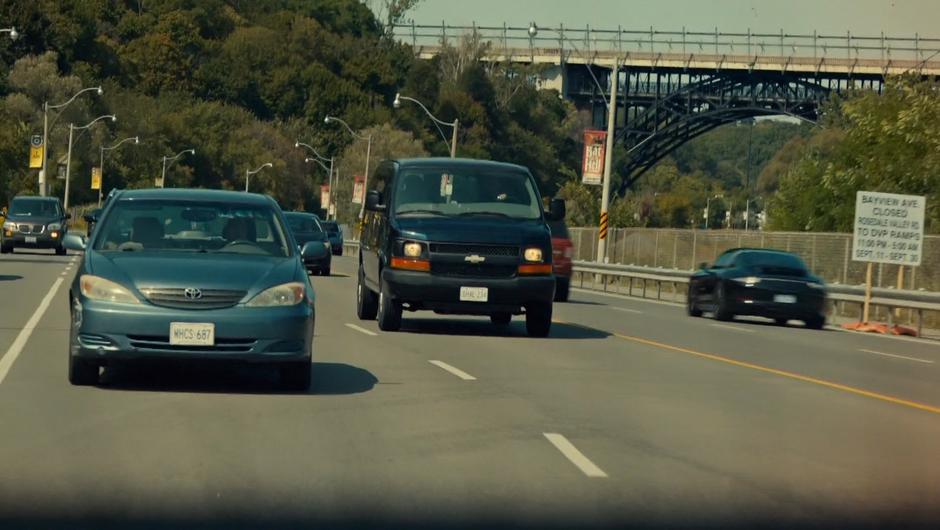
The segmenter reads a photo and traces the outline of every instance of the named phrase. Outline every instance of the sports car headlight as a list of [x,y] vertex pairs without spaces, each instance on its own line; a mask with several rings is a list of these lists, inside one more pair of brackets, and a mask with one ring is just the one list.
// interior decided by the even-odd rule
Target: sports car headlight
[[246,305],[249,307],[270,307],[291,306],[299,304],[304,300],[305,290],[304,284],[300,282],[291,282],[269,288],[261,292],[252,298]]
[[56,231],[61,230],[61,224],[59,223],[52,223],[48,225],[48,230],[51,231]]
[[139,299],[126,288],[116,283],[106,279],[92,275],[82,275],[80,279],[80,288],[82,295],[89,299],[130,304],[140,304]]
[[542,262],[543,255],[541,249],[536,247],[530,247],[525,249],[524,253],[524,257],[525,261],[532,262]]
[[756,285],[756,284],[760,283],[761,279],[755,276],[745,277],[733,278],[734,282],[742,283],[748,286]]

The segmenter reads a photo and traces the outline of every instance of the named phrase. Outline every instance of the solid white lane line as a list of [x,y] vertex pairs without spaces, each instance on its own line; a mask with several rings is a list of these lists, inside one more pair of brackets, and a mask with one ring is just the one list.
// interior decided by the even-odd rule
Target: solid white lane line
[[351,323],[346,323],[345,326],[364,334],[371,336],[377,336],[377,333],[371,331]]
[[561,453],[587,476],[593,478],[606,478],[607,474],[591,461],[582,453],[566,438],[562,435],[557,433],[542,433]]
[[430,363],[458,377],[463,380],[476,380],[476,378],[465,372],[459,369],[441,361],[435,360],[429,360],[429,364]]
[[58,278],[54,283],[26,324],[20,331],[16,338],[5,354],[0,359],[0,383],[1,385],[13,364],[20,354],[31,335],[51,303],[60,286],[63,282],[63,278]]
[[756,330],[729,325],[713,323],[709,324],[714,327],[735,331],[747,333],[754,333]]
[[644,312],[639,310],[627,308],[612,306],[606,306],[611,309],[619,311],[631,313],[636,314],[641,314]]
[[908,360],[918,362],[930,364],[934,364],[934,361],[895,354],[888,353],[865,349],[860,349],[860,351],[873,354],[896,358]]

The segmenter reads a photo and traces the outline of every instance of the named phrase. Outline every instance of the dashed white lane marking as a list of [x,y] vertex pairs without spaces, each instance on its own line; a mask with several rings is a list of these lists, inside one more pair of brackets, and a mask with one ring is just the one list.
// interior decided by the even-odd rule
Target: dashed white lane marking
[[865,349],[860,349],[860,351],[873,354],[895,358],[908,360],[918,362],[931,364],[935,361],[923,359],[888,353]]
[[435,360],[430,360],[429,362],[434,365],[458,377],[463,380],[471,381],[477,379],[475,377],[455,367],[441,361]]
[[63,282],[63,278],[58,278],[54,283],[37,308],[25,325],[21,330],[12,344],[0,360],[0,383],[1,385],[13,364],[20,354],[31,335],[54,298],[56,293]]
[[593,478],[606,478],[608,475],[581,452],[566,438],[562,435],[557,433],[542,433],[546,438],[551,443],[572,463],[587,476]]
[[736,326],[713,323],[712,322],[711,326],[724,329],[746,333],[754,333],[756,330]]
[[641,314],[644,312],[639,310],[628,308],[619,307],[613,306],[607,306],[611,309],[623,312],[631,313],[636,314]]
[[371,336],[377,336],[377,333],[371,331],[351,323],[346,323],[345,326],[364,334]]

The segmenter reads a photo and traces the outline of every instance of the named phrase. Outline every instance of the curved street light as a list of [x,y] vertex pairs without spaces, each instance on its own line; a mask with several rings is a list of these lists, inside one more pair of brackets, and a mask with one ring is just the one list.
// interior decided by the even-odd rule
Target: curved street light
[[[327,158],[323,156],[312,146],[298,140],[294,143],[296,148],[304,147],[311,151],[316,158],[305,158],[305,163],[309,163],[311,161],[315,161],[328,172],[328,183],[330,203],[334,203],[333,184],[333,176],[334,158],[332,157]],[[330,204],[328,204],[326,209],[327,211],[327,220],[330,216]],[[329,167],[327,167],[323,162],[329,162]]]
[[245,192],[249,192],[249,178],[250,176],[259,172],[265,168],[273,167],[273,164],[269,162],[263,164],[257,168],[253,170],[247,170],[246,168],[246,173]]
[[[393,103],[393,108],[398,109],[401,107],[401,101],[403,100],[412,102],[418,105],[434,123],[450,152],[450,157],[455,159],[456,155],[457,136],[459,125],[459,120],[455,118],[453,122],[446,122],[438,118],[431,113],[424,104],[422,104],[419,100],[396,93]],[[452,127],[452,136],[449,144],[446,137],[440,127],[440,125],[444,125]]]
[[66,177],[64,197],[64,209],[67,210],[69,205],[70,187],[70,172],[72,147],[74,140],[74,131],[79,130],[83,133],[96,123],[102,120],[109,119],[113,122],[116,121],[116,116],[112,115],[103,115],[96,118],[84,126],[75,126],[70,123],[69,126],[69,137],[66,166]]
[[48,119],[48,111],[51,109],[55,110],[62,109],[62,110],[78,98],[82,94],[88,92],[95,91],[99,97],[103,94],[103,90],[101,86],[96,86],[83,89],[74,94],[71,98],[63,103],[55,105],[50,105],[47,100],[43,104],[43,153],[42,164],[39,176],[39,192],[41,196],[47,196],[47,183],[46,179],[47,171],[47,161],[50,155],[48,134],[51,127],[58,119],[62,113],[57,114],[50,125]]
[[165,178],[167,166],[169,161],[171,163],[187,153],[195,155],[196,151],[192,148],[181,151],[172,157],[162,156],[162,170],[160,182],[158,187],[163,188],[165,187]]
[[104,157],[105,151],[115,150],[123,144],[130,141],[134,141],[135,145],[139,144],[139,136],[126,138],[109,147],[101,146],[100,149],[100,156],[99,171],[100,179],[98,191],[98,207],[100,207],[102,202],[103,184],[104,170],[103,172],[104,162]]
[[11,27],[9,28],[0,28],[0,34],[5,33],[9,33],[9,37],[12,41],[16,41],[20,35],[17,31],[15,27]]
[[[343,125],[348,132],[355,138],[367,141],[367,151],[365,165],[365,173],[363,179],[363,190],[367,190],[369,174],[369,166],[371,154],[372,139],[372,135],[362,135],[355,132],[347,122],[339,118],[331,116],[326,116],[324,120],[324,124],[330,124],[335,121]],[[361,202],[361,206],[359,216],[361,218],[363,217],[365,204],[365,198],[363,197]]]

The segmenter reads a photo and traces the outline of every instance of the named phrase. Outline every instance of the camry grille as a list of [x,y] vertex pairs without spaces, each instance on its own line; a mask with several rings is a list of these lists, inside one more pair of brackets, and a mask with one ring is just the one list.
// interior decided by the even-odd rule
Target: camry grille
[[233,306],[243,299],[247,291],[240,290],[205,289],[186,288],[141,288],[140,291],[147,300],[155,305],[174,308],[191,309],[219,309]]

